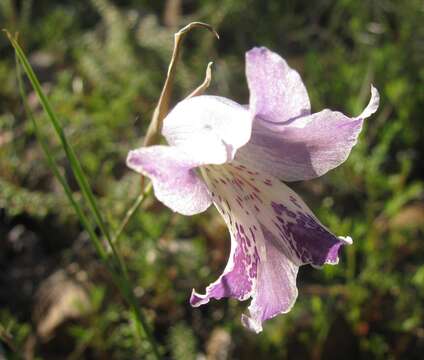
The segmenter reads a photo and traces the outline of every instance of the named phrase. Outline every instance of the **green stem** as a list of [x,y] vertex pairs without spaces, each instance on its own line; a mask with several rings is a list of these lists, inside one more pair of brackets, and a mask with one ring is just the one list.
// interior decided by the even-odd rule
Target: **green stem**
[[138,196],[132,205],[127,211],[125,216],[123,220],[119,226],[112,239],[112,241],[115,245],[118,240],[123,232],[123,231],[127,225],[129,223],[136,212],[144,202],[149,194],[151,193],[152,189],[152,183],[148,183],[144,191],[138,195]]

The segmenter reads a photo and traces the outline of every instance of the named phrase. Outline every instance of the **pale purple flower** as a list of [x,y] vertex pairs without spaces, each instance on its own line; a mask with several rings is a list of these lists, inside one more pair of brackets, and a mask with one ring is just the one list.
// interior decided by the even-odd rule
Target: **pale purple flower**
[[208,303],[211,298],[232,297],[242,301],[252,297],[248,315],[242,315],[242,324],[257,332],[262,331],[262,322],[291,309],[297,297],[296,278],[299,266],[307,264],[317,267],[327,264],[337,264],[340,246],[352,243],[351,237],[337,237],[321,224],[300,197],[280,180],[289,181],[307,180],[320,176],[344,162],[357,141],[364,120],[377,110],[379,99],[378,91],[371,86],[371,100],[361,115],[351,118],[341,113],[326,109],[311,115],[308,95],[300,76],[278,55],[265,48],[254,48],[246,53],[246,75],[250,93],[250,105],[246,107],[225,98],[214,96],[200,96],[180,101],[164,120],[162,133],[169,144],[141,148],[130,152],[127,161],[128,166],[152,180],[156,197],[171,209],[184,215],[193,215],[204,211],[213,203],[224,218],[231,234],[231,251],[227,266],[219,279],[207,287],[205,294],[199,294],[193,290],[190,302],[195,307]]

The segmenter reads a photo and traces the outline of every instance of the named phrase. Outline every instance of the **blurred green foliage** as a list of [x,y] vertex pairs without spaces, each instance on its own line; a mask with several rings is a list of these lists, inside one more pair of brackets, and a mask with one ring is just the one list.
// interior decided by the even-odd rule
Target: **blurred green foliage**
[[[201,1],[93,0],[89,1],[7,0],[0,1],[0,24],[12,32],[19,31],[19,37],[91,181],[92,186],[109,221],[116,227],[139,190],[140,178],[125,167],[126,151],[140,145],[163,83],[172,48],[173,32],[195,19],[211,23],[222,36],[219,42],[201,30],[190,35],[178,66],[174,102],[184,97],[201,82],[207,61],[215,60],[211,92],[246,103],[248,94],[244,78],[244,52],[255,45],[265,45],[279,53],[303,75],[315,111],[327,107],[357,115],[368,100],[370,82],[381,91],[381,104],[378,113],[367,121],[359,142],[345,164],[320,179],[293,185],[315,211],[319,218],[337,234],[350,234],[355,243],[346,249],[338,267],[326,266],[320,271],[302,267],[298,281],[300,296],[292,312],[268,322],[261,336],[250,334],[240,326],[239,317],[248,305],[230,301],[214,302],[200,309],[191,309],[187,302],[192,288],[201,289],[216,278],[224,266],[229,249],[228,233],[214,210],[191,218],[178,216],[151,200],[146,211],[140,211],[118,243],[141,303],[155,327],[155,335],[171,359],[191,359],[205,353],[211,359],[223,354],[229,358],[354,359],[419,359],[424,350],[424,255],[423,238],[424,210],[423,153],[424,129],[421,112],[424,107],[424,9],[420,0],[329,1],[236,1]],[[45,162],[29,121],[25,116],[16,83],[13,52],[5,36],[0,38],[0,49],[0,305],[0,351],[18,359],[20,350],[46,358],[144,358],[146,344],[134,343],[134,323],[102,266],[98,262],[67,201]],[[47,339],[36,338],[38,324],[32,313],[40,283],[60,267],[81,280],[89,293],[91,313],[61,323]],[[29,102],[73,188],[78,189],[64,156],[33,93],[29,93]]]

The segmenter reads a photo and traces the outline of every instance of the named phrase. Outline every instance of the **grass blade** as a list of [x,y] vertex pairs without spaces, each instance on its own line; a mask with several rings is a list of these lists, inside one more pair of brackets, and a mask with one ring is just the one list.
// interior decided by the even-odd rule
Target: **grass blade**
[[[30,64],[23,51],[15,39],[7,32],[6,32],[9,39],[15,50],[17,61],[19,86],[24,103],[25,108],[34,125],[35,132],[45,154],[50,167],[64,189],[67,196],[83,225],[86,229],[94,246],[100,257],[104,261],[121,293],[129,305],[137,321],[140,326],[136,326],[138,332],[142,328],[149,343],[155,358],[160,359],[159,351],[147,321],[142,311],[139,306],[130,283],[125,265],[119,255],[114,245],[98,208],[93,194],[89,186],[79,161],[76,156],[72,147],[68,142],[59,121],[42,89],[40,84]],[[19,66],[20,62],[33,87],[49,119],[59,138],[76,179],[78,183],[84,198],[87,202],[92,213],[101,231],[105,237],[112,251],[112,258],[117,266],[119,271],[108,261],[109,257],[102,244],[80,206],[73,196],[72,192],[66,180],[62,175],[58,166],[51,154],[38,126],[38,125],[27,104]]]
[[79,219],[88,233],[98,253],[102,259],[107,259],[107,254],[104,250],[99,239],[86,216],[75,198],[66,180],[62,174],[58,165],[48,148],[46,141],[41,133],[37,123],[28,105],[23,84],[21,69],[17,58],[15,58],[19,91],[21,96],[26,114],[33,124],[35,133],[37,140],[40,144],[49,166],[64,190],[67,197]]
[[50,121],[59,138],[73,171],[75,177],[81,189],[83,195],[86,199],[99,227],[106,239],[110,240],[110,236],[102,217],[97,205],[93,194],[83,171],[80,163],[76,156],[75,152],[67,140],[63,130],[55,113],[52,108],[48,99],[45,95],[37,78],[29,62],[19,44],[11,35],[7,33],[10,41],[16,52],[17,56],[37,95],[44,110],[47,114]]

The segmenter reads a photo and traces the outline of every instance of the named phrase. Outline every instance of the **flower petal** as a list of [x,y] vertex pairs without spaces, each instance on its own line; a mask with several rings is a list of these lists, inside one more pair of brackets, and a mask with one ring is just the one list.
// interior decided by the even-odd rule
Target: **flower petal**
[[194,306],[205,304],[212,298],[232,297],[242,300],[252,297],[252,302],[249,308],[249,316],[244,315],[242,319],[244,325],[257,332],[262,330],[262,322],[279,314],[289,312],[297,297],[296,278],[299,265],[309,264],[318,267],[326,263],[336,265],[341,246],[352,242],[350,238],[339,238],[330,233],[316,218],[299,196],[276,178],[262,174],[241,164],[232,163],[221,166],[208,166],[205,172],[205,180],[210,190],[215,205],[225,220],[230,230],[232,243],[229,261],[223,273],[218,280],[209,286],[203,296],[193,291],[190,303]]
[[298,291],[296,285],[296,279],[299,267],[284,256],[282,256],[281,251],[278,246],[278,239],[269,231],[263,226],[262,231],[266,248],[266,261],[262,261],[258,271],[257,286],[251,303],[249,307],[249,316],[242,314],[242,323],[248,328],[258,333],[262,331],[262,322],[272,318],[279,314],[288,313],[294,305],[298,295]]
[[[325,264],[337,264],[339,251],[341,246],[352,242],[351,238],[343,238],[333,235],[326,227],[322,225],[298,194],[276,178],[265,173],[261,173],[237,162],[223,166],[214,166],[223,170],[227,173],[224,177],[220,176],[217,182],[207,182],[208,187],[212,186],[211,191],[212,199],[216,204],[216,196],[214,191],[218,186],[226,188],[226,197],[231,196],[236,199],[231,201],[239,205],[232,208],[232,213],[243,214],[250,219],[255,217],[262,229],[264,227],[280,239],[281,249],[292,261],[298,265],[309,264],[319,267]],[[208,176],[218,176],[212,172]],[[225,179],[225,184],[220,181]],[[247,220],[239,215],[242,220]]]
[[352,148],[356,144],[358,136],[362,128],[363,120],[375,112],[378,106],[379,98],[377,90],[372,86],[371,100],[360,116],[354,118],[350,118],[339,112],[332,111],[327,109],[311,115],[295,119],[285,124],[273,124],[260,119],[256,119],[253,126],[251,139],[249,143],[237,152],[236,159],[257,169],[268,173],[284,181],[292,181],[305,180],[317,177],[338,166],[346,160]]
[[193,215],[204,211],[211,205],[211,199],[207,188],[204,183],[197,175],[193,169],[200,164],[192,159],[190,155],[185,153],[178,148],[160,145],[136,149],[129,152],[127,159],[127,166],[151,179],[157,199],[173,210],[184,215]]
[[367,106],[363,111],[358,117],[359,118],[365,119],[367,118],[376,112],[379,106],[380,96],[378,91],[371,83],[371,95],[370,100]]
[[177,104],[164,120],[162,132],[170,145],[178,147],[190,154],[195,161],[201,162],[207,164],[221,164],[232,160],[238,148],[249,142],[253,118],[249,111],[242,106],[228,99],[222,97],[206,96],[199,96],[184,100]]
[[289,67],[285,60],[277,54],[264,47],[256,47],[246,53],[246,73],[250,94],[250,108],[252,113],[266,121],[281,123],[296,117],[310,114],[310,101],[305,87],[298,73]]
[[[190,301],[190,304],[195,307],[208,303],[211,298],[218,299],[225,297],[231,297],[240,300],[246,300],[250,295],[256,281],[256,277],[258,257],[255,255],[254,250],[247,246],[247,240],[251,246],[250,240],[241,230],[232,227],[231,236],[231,250],[229,260],[223,273],[218,280],[208,286],[204,295],[196,293],[193,289]],[[239,225],[235,223],[234,225]]]

